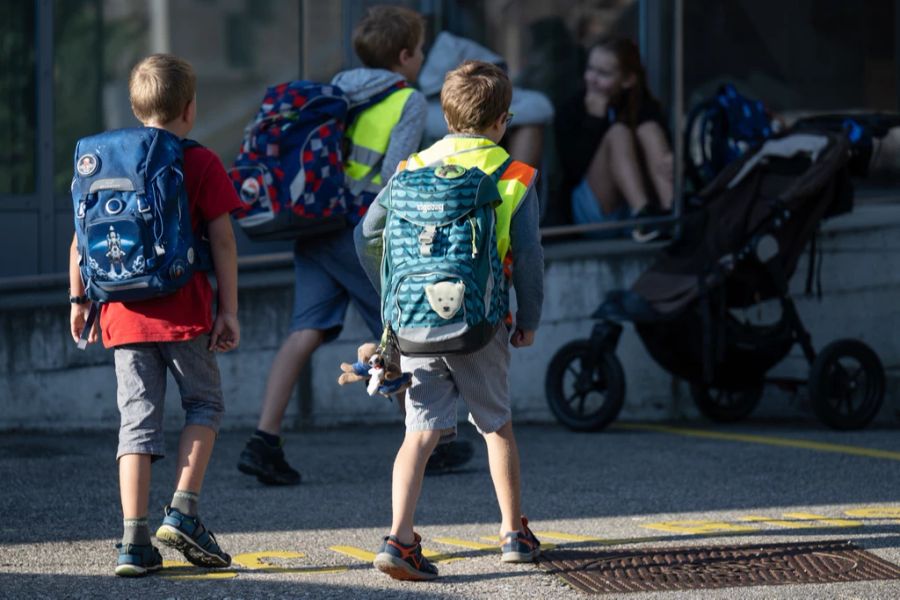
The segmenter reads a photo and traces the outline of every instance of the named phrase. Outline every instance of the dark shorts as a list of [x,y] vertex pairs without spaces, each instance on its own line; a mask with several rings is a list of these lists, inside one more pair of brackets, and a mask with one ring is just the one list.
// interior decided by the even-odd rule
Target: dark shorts
[[348,228],[337,234],[298,243],[294,247],[295,287],[291,332],[307,329],[326,331],[325,341],[331,341],[340,334],[351,299],[376,340],[382,334],[380,299],[359,262],[354,244],[352,228]]

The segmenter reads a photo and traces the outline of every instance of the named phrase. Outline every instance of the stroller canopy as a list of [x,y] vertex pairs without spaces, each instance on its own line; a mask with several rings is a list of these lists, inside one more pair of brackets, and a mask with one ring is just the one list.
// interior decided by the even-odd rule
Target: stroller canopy
[[[830,133],[804,132],[788,134],[768,141],[729,166],[699,194],[703,208],[684,217],[682,238],[667,248],[653,266],[641,275],[630,291],[611,295],[612,312],[628,320],[650,322],[675,318],[702,294],[702,290],[725,285],[728,308],[745,307],[777,296],[779,292],[762,262],[773,259],[786,279],[790,278],[805,247],[815,233],[822,218],[849,211],[852,206],[852,190],[846,168],[849,144],[844,136]],[[757,252],[765,252],[765,257],[757,259]]]

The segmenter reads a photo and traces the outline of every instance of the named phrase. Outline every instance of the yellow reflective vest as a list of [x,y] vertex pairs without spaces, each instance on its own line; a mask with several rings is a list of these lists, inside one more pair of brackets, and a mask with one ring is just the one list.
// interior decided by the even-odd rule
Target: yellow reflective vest
[[415,90],[410,87],[404,87],[392,93],[381,101],[362,112],[348,127],[345,136],[350,142],[349,154],[345,159],[345,176],[350,179],[348,183],[352,194],[357,195],[363,192],[377,193],[384,186],[380,172],[371,173],[374,168],[379,169],[389,144],[391,133],[398,123],[407,100]]
[[[510,157],[505,150],[487,138],[458,136],[451,135],[440,140],[426,150],[412,155],[398,166],[398,170],[405,169],[413,170],[441,162],[445,164],[456,164],[466,168],[478,168],[490,176]],[[500,260],[504,260],[510,248],[510,228],[511,220],[530,188],[534,185],[537,175],[537,170],[522,162],[512,160],[499,179],[498,186],[502,202],[495,210],[497,240]]]

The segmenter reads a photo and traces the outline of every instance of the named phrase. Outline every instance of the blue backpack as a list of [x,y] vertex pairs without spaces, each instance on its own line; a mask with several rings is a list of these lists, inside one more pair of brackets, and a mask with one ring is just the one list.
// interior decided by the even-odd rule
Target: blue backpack
[[[291,239],[316,236],[356,224],[365,213],[373,197],[353,196],[345,187],[344,166],[344,133],[346,126],[360,113],[406,85],[396,84],[354,106],[339,87],[306,81],[292,81],[268,88],[255,118],[246,129],[240,152],[228,174],[244,206],[235,213],[236,220],[250,239],[257,241]],[[378,173],[378,167],[372,169],[372,178]]]
[[383,323],[395,334],[401,353],[408,356],[429,356],[468,353],[478,350],[490,341],[507,310],[506,285],[497,246],[495,207],[502,201],[496,183],[511,161],[507,160],[491,177],[477,168],[468,169],[451,164],[401,171],[390,180],[380,202],[387,209],[381,277]]
[[695,191],[699,191],[730,163],[740,157],[751,148],[770,138],[775,132],[772,121],[762,101],[748,99],[739,93],[733,84],[728,83],[721,86],[715,95],[694,107],[688,116],[685,132],[686,173]]
[[131,302],[170,294],[187,283],[197,269],[209,269],[211,260],[208,245],[193,233],[183,170],[183,149],[200,144],[178,137],[162,129],[142,127],[110,131],[78,140],[75,153],[75,171],[71,189],[75,214],[74,220],[81,274],[88,297],[97,302]]

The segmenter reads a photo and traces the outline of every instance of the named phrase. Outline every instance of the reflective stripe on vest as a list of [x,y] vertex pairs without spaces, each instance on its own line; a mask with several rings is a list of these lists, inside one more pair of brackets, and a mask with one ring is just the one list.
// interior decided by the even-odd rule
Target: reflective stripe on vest
[[351,193],[358,194],[364,191],[376,193],[381,189],[383,182],[380,172],[368,177],[372,169],[380,165],[389,145],[391,133],[399,121],[406,102],[415,89],[407,87],[399,89],[380,102],[362,112],[349,126],[345,135],[352,145],[345,161],[345,175],[350,179],[348,183]]
[[[466,168],[477,167],[489,175],[495,172],[509,157],[508,153],[488,139],[481,137],[465,137],[447,136],[422,152],[411,155],[402,168],[415,169],[438,163],[457,164]],[[510,229],[511,219],[535,181],[537,174],[537,170],[519,161],[512,161],[501,176],[497,186],[503,202],[496,208],[497,222],[496,229],[499,254],[502,261],[510,247]]]

